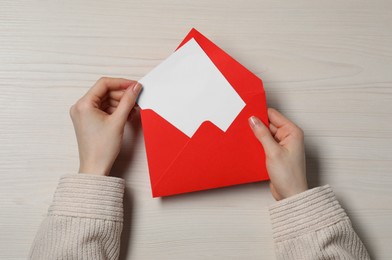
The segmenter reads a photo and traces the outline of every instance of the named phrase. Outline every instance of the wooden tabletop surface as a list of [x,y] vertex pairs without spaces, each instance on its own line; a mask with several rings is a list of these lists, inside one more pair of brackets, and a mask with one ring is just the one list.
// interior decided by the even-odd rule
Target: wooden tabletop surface
[[[78,171],[77,145],[68,109],[101,76],[125,77],[138,80],[170,54],[192,27],[196,28],[257,75],[263,79],[269,106],[277,108],[305,130],[308,177],[311,187],[330,184],[350,217],[356,230],[374,259],[392,259],[392,2],[387,0],[276,1],[272,0],[161,1],[89,0],[54,1],[2,0],[0,6],[0,259],[25,259],[36,232],[45,215],[60,176]],[[255,183],[159,199],[152,199],[142,130],[137,117],[127,130],[122,151],[113,171],[122,174],[127,184],[125,199],[125,224],[122,238],[121,259],[275,259],[268,208],[274,202],[266,183]]]

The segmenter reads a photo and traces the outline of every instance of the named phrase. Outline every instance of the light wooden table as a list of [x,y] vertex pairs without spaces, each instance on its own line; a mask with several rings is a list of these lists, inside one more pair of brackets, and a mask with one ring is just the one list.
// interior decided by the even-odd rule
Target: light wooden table
[[[179,1],[119,1],[90,0],[84,1],[25,1],[3,0],[0,4],[0,253],[0,259],[25,259],[30,245],[51,201],[59,176],[76,172],[78,167],[77,146],[68,112],[69,107],[102,75],[139,79],[171,53],[190,29],[195,27],[263,79],[269,105],[280,110],[305,130],[309,181],[312,186],[330,183],[352,220],[354,226],[374,259],[392,259],[392,1],[345,0],[317,1],[312,0],[288,1],[261,0]],[[139,124],[136,120],[126,135],[124,149],[114,170],[126,172],[127,190],[125,201],[126,214],[120,259],[275,259],[267,206],[274,203],[265,182],[201,192],[164,199],[152,199],[143,138]]]

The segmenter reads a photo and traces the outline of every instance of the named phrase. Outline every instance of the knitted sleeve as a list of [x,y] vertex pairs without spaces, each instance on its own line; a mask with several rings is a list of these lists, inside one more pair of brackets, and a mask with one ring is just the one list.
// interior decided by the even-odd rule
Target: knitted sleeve
[[370,259],[367,251],[362,242],[354,230],[348,217],[336,198],[330,186],[327,185],[322,187],[318,187],[278,202],[270,208],[270,212],[277,259],[317,259],[321,260],[325,259]]
[[99,176],[83,174],[78,174],[74,175],[67,175],[61,178],[55,193],[54,198],[47,215],[40,227],[31,248],[29,258],[32,259],[117,259],[119,254],[120,239],[123,223],[123,206],[124,180],[119,178],[104,176]]

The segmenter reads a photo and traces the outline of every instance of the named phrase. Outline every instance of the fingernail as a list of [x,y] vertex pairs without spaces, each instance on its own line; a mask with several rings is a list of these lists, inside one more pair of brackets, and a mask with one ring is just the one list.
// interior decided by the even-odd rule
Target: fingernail
[[139,94],[140,90],[141,90],[142,86],[141,84],[137,82],[135,86],[133,88],[133,92],[137,94]]
[[260,121],[257,117],[253,116],[251,116],[248,120],[251,127],[254,128],[259,126],[261,122]]

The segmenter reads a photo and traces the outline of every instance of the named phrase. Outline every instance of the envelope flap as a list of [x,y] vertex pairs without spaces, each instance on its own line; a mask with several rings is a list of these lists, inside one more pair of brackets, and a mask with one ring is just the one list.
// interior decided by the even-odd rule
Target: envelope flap
[[174,161],[165,172],[165,176],[153,186],[153,196],[164,196],[179,193],[219,187],[268,179],[268,174],[265,165],[265,158],[264,151],[260,143],[256,139],[248,124],[248,119],[251,115],[255,115],[261,118],[264,123],[268,123],[268,119],[266,115],[265,100],[265,95],[261,93],[253,97],[239,115],[224,135],[221,130],[209,122],[204,122]]
[[221,72],[227,80],[246,103],[257,93],[264,93],[263,85],[262,80],[255,75],[225,52],[216,45],[195,29],[193,28],[181,43],[178,48],[179,48],[191,39],[194,38],[215,65]]
[[140,110],[145,142],[145,146],[147,154],[151,184],[152,188],[165,173],[165,171],[186,145],[190,140],[188,136],[187,136],[160,116],[150,109]]

